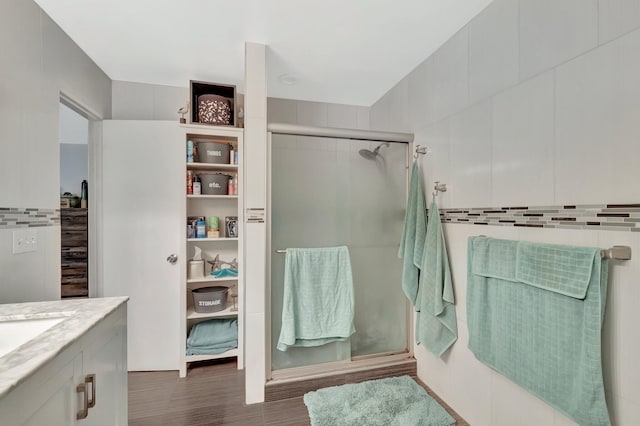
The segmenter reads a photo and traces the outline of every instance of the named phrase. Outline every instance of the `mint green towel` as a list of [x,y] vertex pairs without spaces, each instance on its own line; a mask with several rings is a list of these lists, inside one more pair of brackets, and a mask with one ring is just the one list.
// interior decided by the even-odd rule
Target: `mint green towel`
[[439,212],[434,200],[429,208],[428,224],[422,262],[418,295],[418,310],[416,326],[416,344],[421,344],[437,356],[441,356],[457,339],[457,327],[454,294],[447,252]]
[[186,355],[192,355],[208,354],[213,355],[225,352],[229,350],[237,347],[238,331],[237,319],[233,318],[227,318],[223,319],[213,319],[201,322],[193,326],[187,339]]
[[416,307],[419,282],[419,277],[420,269],[423,259],[424,248],[426,232],[426,207],[422,183],[422,178],[419,167],[418,162],[414,160],[410,183],[409,194],[398,257],[403,259],[402,284],[403,291],[414,307]]
[[599,249],[501,240],[470,236],[468,244],[468,269],[467,312],[469,332],[469,348],[481,362],[485,363],[571,418],[582,426],[605,426],[610,424],[605,398],[601,362],[601,333],[606,295],[608,263],[600,259]]
[[288,248],[286,253],[282,318],[282,326],[277,348],[285,352],[289,346],[300,346],[304,347],[319,346],[330,342],[346,340],[356,331],[353,324],[354,310],[354,292],[351,265],[347,246],[323,248]]

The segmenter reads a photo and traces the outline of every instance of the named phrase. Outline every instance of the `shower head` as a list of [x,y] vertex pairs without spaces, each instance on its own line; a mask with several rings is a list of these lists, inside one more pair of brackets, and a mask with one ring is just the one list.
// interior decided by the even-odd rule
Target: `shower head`
[[379,151],[382,146],[388,147],[391,145],[387,142],[384,142],[379,145],[372,151],[367,149],[363,149],[359,150],[359,154],[364,158],[370,160],[375,160],[379,155]]

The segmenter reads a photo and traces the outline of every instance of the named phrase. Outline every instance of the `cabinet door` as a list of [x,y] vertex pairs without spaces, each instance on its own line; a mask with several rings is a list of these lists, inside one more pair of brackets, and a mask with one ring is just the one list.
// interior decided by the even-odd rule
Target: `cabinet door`
[[130,370],[175,370],[179,369],[180,349],[184,350],[184,343],[179,341],[181,320],[179,314],[181,258],[176,264],[167,263],[167,257],[173,254],[180,255],[181,241],[186,232],[184,228],[186,176],[184,162],[186,151],[184,132],[176,122],[150,121],[104,121],[102,155],[102,242],[102,287],[104,296],[129,296],[128,311],[128,365]]
[[102,336],[92,342],[83,352],[83,359],[85,379],[89,375],[93,375],[95,381],[87,386],[90,397],[95,396],[95,404],[89,410],[87,418],[80,423],[87,426],[96,425],[127,426],[127,379],[126,364],[124,358],[125,334],[115,328],[111,328]]
[[9,425],[16,424],[31,426],[67,426],[76,424],[76,415],[83,402],[82,395],[77,394],[76,387],[80,382],[82,363],[81,355],[78,355],[75,359],[67,364],[49,379],[42,383],[31,382],[22,387],[16,396],[12,414],[18,414],[20,419],[11,419],[3,420],[3,424]]

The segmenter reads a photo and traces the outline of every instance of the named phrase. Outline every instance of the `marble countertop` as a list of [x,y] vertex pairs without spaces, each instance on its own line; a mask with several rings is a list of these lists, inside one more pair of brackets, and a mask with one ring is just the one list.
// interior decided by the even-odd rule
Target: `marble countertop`
[[0,322],[64,317],[64,319],[35,338],[20,346],[0,358],[0,398],[4,397],[15,387],[57,355],[121,305],[127,302],[128,297],[110,297],[108,298],[95,298],[9,304],[0,304]]

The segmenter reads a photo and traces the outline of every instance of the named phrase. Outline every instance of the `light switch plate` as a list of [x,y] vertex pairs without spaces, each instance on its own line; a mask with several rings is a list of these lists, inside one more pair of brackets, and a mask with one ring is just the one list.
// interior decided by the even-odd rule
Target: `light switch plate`
[[17,254],[31,252],[36,251],[37,249],[38,238],[36,230],[17,230],[13,232],[13,254]]

